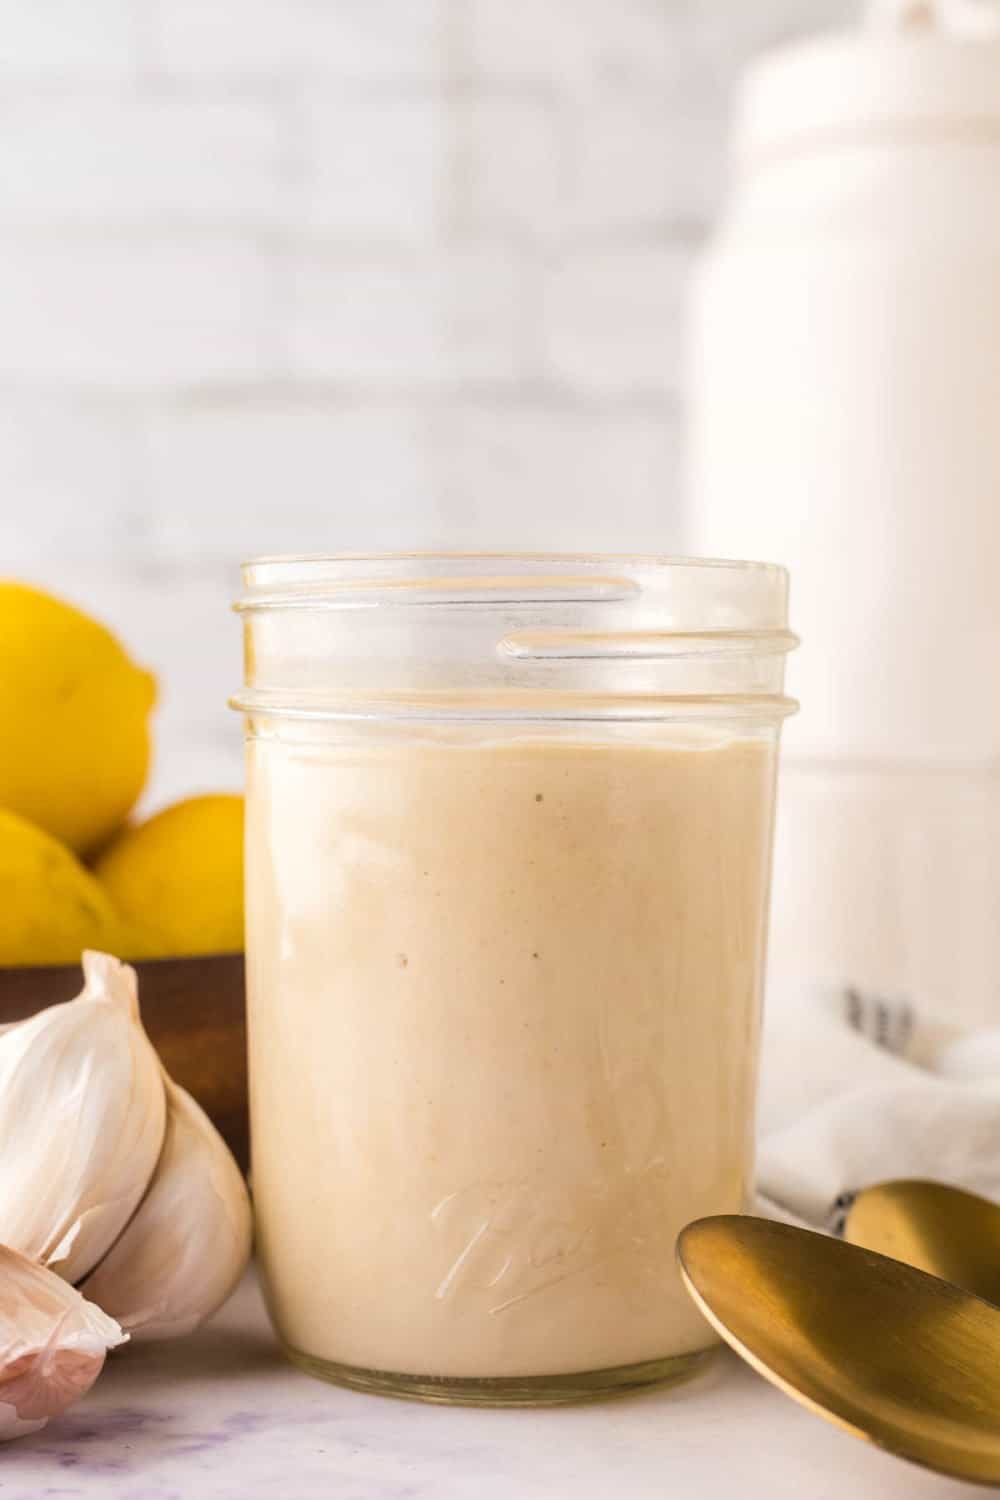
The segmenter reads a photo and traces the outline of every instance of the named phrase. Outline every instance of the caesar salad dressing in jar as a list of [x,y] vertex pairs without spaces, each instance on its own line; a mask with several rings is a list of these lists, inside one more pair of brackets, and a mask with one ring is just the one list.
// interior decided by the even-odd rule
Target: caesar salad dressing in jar
[[750,1186],[756,1046],[779,724],[792,706],[783,696],[786,578],[779,568],[610,557],[441,556],[287,559],[246,568],[247,686],[239,701],[248,723],[247,934],[253,1169],[259,1245],[272,1316],[290,1356],[313,1371],[350,1384],[439,1400],[548,1402],[679,1377],[697,1367],[716,1339],[679,1284],[672,1251],[678,1230],[695,1216],[742,1209]]

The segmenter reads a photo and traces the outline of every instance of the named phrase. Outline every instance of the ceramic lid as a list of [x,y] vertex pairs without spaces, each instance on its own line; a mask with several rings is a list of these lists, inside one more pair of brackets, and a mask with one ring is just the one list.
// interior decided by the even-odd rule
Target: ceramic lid
[[812,39],[768,54],[748,71],[739,96],[735,135],[738,156],[749,159],[851,141],[930,140],[953,137],[1000,139],[1000,6],[985,0],[882,0],[870,7],[866,24],[855,30]]

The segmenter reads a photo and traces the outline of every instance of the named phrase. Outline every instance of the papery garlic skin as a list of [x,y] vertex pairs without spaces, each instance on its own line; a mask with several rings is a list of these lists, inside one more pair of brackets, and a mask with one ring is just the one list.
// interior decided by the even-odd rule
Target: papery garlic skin
[[62,1278],[7,1247],[0,1245],[0,1442],[35,1432],[85,1394],[101,1372],[107,1351],[123,1343],[128,1336],[111,1317],[89,1302]]
[[0,1173],[0,1242],[49,1267],[70,1283],[86,1275],[117,1239],[139,1205],[156,1168],[164,1139],[166,1108],[160,1062],[139,1021],[135,970],[108,955],[88,952],[83,955],[85,988],[77,999],[47,1009],[0,1034]]
[[144,1201],[118,1241],[82,1285],[82,1292],[114,1316],[135,1340],[165,1339],[187,1334],[217,1309],[233,1291],[249,1260],[252,1240],[252,1216],[246,1184],[232,1154],[209,1119],[189,1094],[166,1077],[167,1123],[162,1155]]

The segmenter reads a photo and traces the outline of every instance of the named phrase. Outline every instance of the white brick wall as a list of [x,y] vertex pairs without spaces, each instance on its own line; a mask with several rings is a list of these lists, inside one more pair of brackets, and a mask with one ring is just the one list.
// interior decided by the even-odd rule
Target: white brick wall
[[180,568],[191,558],[231,565],[248,556],[298,550],[389,548],[398,545],[400,513],[432,510],[436,488],[428,415],[408,403],[287,395],[280,390],[249,398],[195,399],[155,407],[143,418],[143,454],[149,479],[150,553]]
[[[467,0],[456,9],[465,12],[470,70],[483,78],[529,79],[571,91],[590,87],[603,77],[625,83],[664,79],[673,69],[686,32],[688,14],[700,0]],[[739,5],[751,4],[753,0],[736,0]]]
[[150,234],[85,236],[14,234],[8,231],[0,240],[0,379],[37,387],[68,386],[81,391],[112,389],[126,398],[134,392],[266,378],[277,372],[281,353],[279,268],[274,250],[233,234],[184,237]]
[[441,91],[432,89],[405,92],[379,87],[339,87],[333,90],[328,82],[304,88],[300,103],[300,146],[313,168],[297,180],[291,209],[296,233],[321,235],[335,243],[433,244],[440,232],[450,164],[446,147],[446,106]]
[[288,319],[287,353],[289,372],[300,380],[351,382],[377,389],[412,385],[415,395],[444,382],[475,381],[513,382],[530,377],[529,346],[533,344],[531,278],[518,257],[492,247],[455,245],[410,255],[373,249],[363,257],[355,251],[344,255],[309,248],[296,254],[288,263],[292,296]]
[[239,726],[223,705],[239,674],[238,630],[227,612],[240,557],[259,551],[423,545],[677,548],[684,543],[677,484],[682,404],[680,338],[686,277],[720,196],[729,90],[740,65],[763,44],[853,16],[854,0],[0,0],[0,568],[64,592],[109,620],[161,677],[160,748],[150,801],[240,777]]
[[[174,77],[266,78],[296,83],[306,75],[357,82],[407,82],[439,78],[446,67],[445,33],[449,18],[447,0],[146,0],[157,65]],[[38,0],[22,0],[27,7]]]
[[55,558],[80,563],[82,572],[110,555],[123,562],[132,555],[145,521],[132,416],[119,403],[70,393],[15,394],[8,390],[0,396],[0,555],[5,573],[44,565]]
[[451,95],[449,146],[453,191],[449,205],[449,227],[454,236],[506,243],[539,244],[550,241],[566,228],[567,174],[564,115],[548,91],[531,85],[508,87],[468,83],[456,86]]
[[283,174],[288,110],[280,100],[171,91],[96,90],[78,86],[52,90],[9,88],[3,97],[0,136],[0,226],[11,229],[90,230],[110,237],[140,230],[157,237],[209,227],[255,231],[289,221],[292,191]]
[[544,401],[528,396],[506,403],[487,401],[440,408],[433,421],[437,543],[474,549],[488,536],[493,545],[527,549],[551,547],[553,537],[586,538],[585,545],[598,550],[655,550],[671,546],[670,497],[676,493],[678,444],[676,413],[656,403],[617,404],[564,398]]
[[676,393],[681,372],[682,297],[691,263],[689,247],[642,243],[565,250],[544,278],[542,358],[547,372],[561,386],[610,397]]
[[135,73],[141,33],[140,0],[5,0],[0,0],[0,74],[9,79],[26,76],[53,82],[86,80],[91,83],[112,82]]

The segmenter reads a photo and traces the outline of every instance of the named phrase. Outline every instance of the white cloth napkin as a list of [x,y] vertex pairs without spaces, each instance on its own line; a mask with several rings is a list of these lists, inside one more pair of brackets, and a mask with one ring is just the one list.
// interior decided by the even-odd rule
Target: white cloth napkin
[[838,1234],[853,1197],[862,1187],[893,1178],[917,1177],[946,1181],[1000,1201],[1000,1029],[965,1033],[919,1014],[909,1002],[884,998],[847,985],[810,994],[769,994],[763,1037],[758,1149],[758,1212]]

